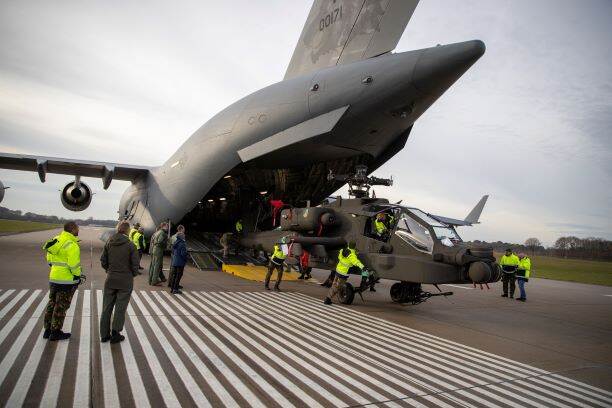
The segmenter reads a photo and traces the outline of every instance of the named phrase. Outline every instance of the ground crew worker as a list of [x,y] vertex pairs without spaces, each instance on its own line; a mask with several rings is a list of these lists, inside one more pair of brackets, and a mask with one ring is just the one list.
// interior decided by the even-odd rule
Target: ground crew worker
[[336,267],[334,280],[326,298],[324,300],[324,304],[328,305],[332,304],[332,299],[345,285],[349,275],[349,270],[354,267],[358,268],[363,271],[365,266],[360,261],[356,253],[356,242],[350,241],[348,246],[340,251],[338,255],[338,263]]
[[[106,271],[107,276],[104,284],[102,309],[99,326],[101,342],[117,343],[124,340],[124,336],[120,334],[123,329],[125,320],[125,313],[132,293],[134,276],[138,274],[139,255],[135,244],[127,236],[130,230],[128,221],[121,221],[117,226],[117,232],[106,242],[100,259],[102,268]],[[111,329],[111,314],[112,316],[112,332]]]
[[374,225],[376,234],[382,239],[384,239],[388,232],[388,228],[386,222],[386,217],[384,213],[378,213],[374,221]]
[[176,233],[176,240],[172,248],[170,282],[171,294],[183,294],[180,290],[183,286],[180,286],[180,281],[183,275],[184,268],[188,260],[188,254],[184,232]]
[[144,269],[140,264],[140,262],[145,246],[144,228],[140,227],[138,228],[133,228],[130,233],[131,235],[130,241],[134,243],[138,253],[139,265],[138,269],[140,270]]
[[64,230],[57,236],[45,243],[43,248],[46,252],[47,261],[50,265],[49,282],[50,287],[49,298],[44,317],[44,331],[43,338],[47,338],[51,341],[63,340],[70,338],[71,333],[65,333],[61,330],[63,325],[66,312],[70,305],[74,293],[82,278],[80,258],[80,249],[78,241],[79,226],[71,220],[64,225]]
[[170,237],[170,247],[171,249],[176,241],[177,236],[179,233],[183,233],[184,235],[185,229],[186,228],[182,225],[178,225],[177,228],[177,232]]
[[242,234],[243,228],[242,219],[240,219],[236,222],[235,226],[235,230],[238,236],[241,236]]
[[139,223],[135,223],[132,228],[130,228],[128,236],[130,240],[130,241],[134,242],[133,239],[134,235],[138,230],[140,228],[140,224]]
[[[273,270],[276,269],[278,274],[276,283],[274,287],[274,291],[280,291],[279,286],[282,280],[283,272],[283,267],[286,256],[279,244],[275,244],[273,253],[270,259],[268,266],[268,270],[265,279],[265,284],[264,286],[266,290],[270,290],[269,285],[270,280]],[[282,241],[284,244],[284,237]]]
[[511,248],[509,248],[505,251],[505,255],[501,256],[500,264],[503,273],[502,275],[503,293],[500,297],[508,297],[508,285],[510,288],[509,298],[513,298],[514,293],[515,289],[516,271],[519,264],[519,260],[518,256],[514,254]]
[[[177,232],[171,236],[169,240],[170,244],[170,249],[172,252],[172,248],[173,248],[179,234],[184,234],[186,228],[182,225],[178,225],[177,228]],[[168,280],[168,287],[172,287],[173,275],[172,277],[173,271],[172,267],[170,267],[169,275]]]
[[220,243],[222,247],[223,254],[222,254],[224,259],[228,258],[231,239],[232,234],[228,232],[227,232],[223,234],[222,235],[220,239]]
[[168,224],[164,222],[160,224],[158,231],[152,236],[150,245],[151,249],[151,261],[149,269],[149,285],[155,286],[159,286],[161,283],[166,281],[162,271],[163,267],[163,260],[164,252],[166,248],[168,239],[167,230],[168,232]]
[[519,263],[517,271],[517,279],[520,292],[520,297],[515,300],[526,302],[525,284],[528,280],[530,276],[531,262],[530,258],[523,253],[519,254]]

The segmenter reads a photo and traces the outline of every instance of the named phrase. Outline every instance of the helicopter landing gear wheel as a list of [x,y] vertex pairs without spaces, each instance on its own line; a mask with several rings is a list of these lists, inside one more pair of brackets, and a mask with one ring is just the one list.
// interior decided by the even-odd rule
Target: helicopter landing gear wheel
[[351,284],[347,282],[339,291],[338,293],[338,297],[340,301],[340,303],[348,305],[352,304],[353,300],[354,300],[355,292],[353,287],[352,284]]
[[391,286],[390,291],[390,296],[393,302],[400,303],[402,302],[403,296],[403,284],[400,282],[396,282]]

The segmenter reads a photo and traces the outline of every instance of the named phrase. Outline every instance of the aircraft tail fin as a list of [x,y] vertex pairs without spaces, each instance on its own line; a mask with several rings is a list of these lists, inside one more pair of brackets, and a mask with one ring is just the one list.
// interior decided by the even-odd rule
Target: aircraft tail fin
[[417,5],[419,0],[314,0],[314,2],[285,75],[285,79],[297,76],[323,68],[369,58],[389,52],[395,48]]
[[467,216],[464,221],[471,224],[477,224],[479,221],[480,216],[486,203],[489,196],[488,195],[484,195],[481,199],[471,211]]

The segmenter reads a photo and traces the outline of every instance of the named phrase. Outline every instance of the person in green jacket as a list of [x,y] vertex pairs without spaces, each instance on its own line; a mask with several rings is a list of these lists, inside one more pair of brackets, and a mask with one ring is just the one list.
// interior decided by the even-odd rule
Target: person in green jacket
[[[274,269],[278,270],[277,271],[277,280],[273,290],[277,291],[281,291],[279,287],[282,280],[283,272],[283,266],[286,258],[286,254],[283,251],[280,244],[275,244],[272,255],[269,262],[268,269],[265,279],[264,286],[266,290],[270,290],[269,283]],[[284,237],[282,242],[284,243]]]
[[81,269],[80,250],[78,237],[79,227],[75,222],[71,221],[65,224],[62,232],[57,236],[46,242],[43,246],[50,269],[49,278],[49,300],[45,310],[44,319],[44,329],[43,338],[53,341],[69,339],[71,334],[63,332],[62,328],[66,313],[71,303],[73,295],[78,285],[84,277]]
[[356,253],[356,242],[350,241],[348,246],[340,251],[338,255],[338,263],[336,267],[334,280],[326,298],[324,300],[324,304],[328,305],[332,305],[332,298],[341,290],[348,280],[349,272],[350,268],[358,268],[364,271],[364,266],[359,259]]
[[529,281],[531,266],[531,262],[530,258],[523,253],[519,254],[519,263],[517,271],[517,279],[520,292],[520,297],[515,300],[525,302],[526,300],[525,283]]
[[158,286],[166,280],[163,274],[163,259],[168,240],[168,223],[162,222],[158,230],[152,235],[150,243],[151,261],[149,269],[149,285],[154,286]]
[[503,274],[502,275],[503,292],[502,297],[508,297],[508,289],[510,289],[509,297],[513,298],[515,290],[516,273],[519,263],[519,259],[517,255],[513,253],[512,249],[508,248],[505,252],[505,255],[502,256],[499,263],[502,269]]

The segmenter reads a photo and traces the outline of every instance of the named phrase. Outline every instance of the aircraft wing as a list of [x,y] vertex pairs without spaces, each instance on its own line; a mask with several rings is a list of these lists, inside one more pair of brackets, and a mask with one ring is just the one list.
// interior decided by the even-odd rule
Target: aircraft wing
[[314,2],[292,57],[284,78],[287,79],[320,69],[340,64],[344,64],[377,56],[389,52],[395,48],[417,5],[419,0],[314,0]]
[[99,178],[103,179],[103,186],[106,190],[113,179],[131,181],[148,174],[152,167],[136,166],[111,163],[87,161],[63,158],[5,153],[0,153],[0,169],[5,169],[25,171],[34,171],[38,173],[41,182],[45,182],[47,173],[61,174]]

